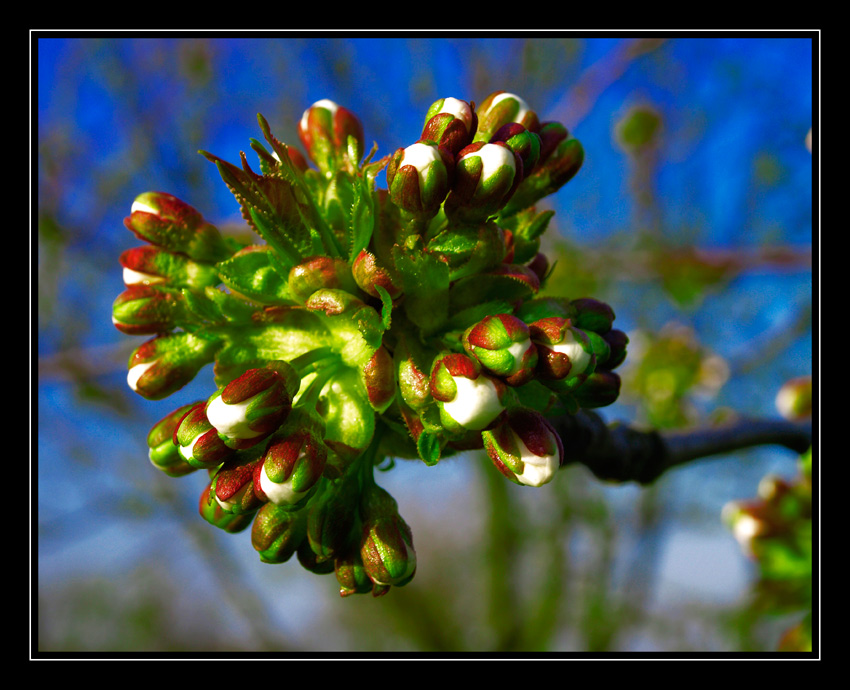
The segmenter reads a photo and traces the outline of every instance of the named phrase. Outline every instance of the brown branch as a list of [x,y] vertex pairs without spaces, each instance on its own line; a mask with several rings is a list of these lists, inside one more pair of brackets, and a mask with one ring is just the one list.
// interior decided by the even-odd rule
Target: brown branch
[[812,443],[811,422],[796,423],[783,420],[739,418],[722,426],[672,431],[642,430],[618,423],[608,425],[596,412],[583,411],[575,415],[566,415],[551,420],[564,442],[565,458],[567,464],[583,464],[599,479],[616,482],[636,482],[640,484],[650,484],[672,468],[705,458],[757,446],[776,445],[787,448],[798,454],[804,452]]

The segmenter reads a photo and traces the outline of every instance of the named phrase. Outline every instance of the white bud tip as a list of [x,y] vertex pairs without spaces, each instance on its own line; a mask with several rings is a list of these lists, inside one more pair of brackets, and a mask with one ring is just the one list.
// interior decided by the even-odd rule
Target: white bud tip
[[457,390],[456,397],[452,401],[443,403],[443,409],[449,416],[466,429],[475,430],[482,430],[493,421],[504,409],[499,399],[498,393],[494,383],[485,376],[480,376],[475,380],[464,377],[453,377]]
[[506,165],[515,171],[516,167],[516,162],[513,154],[507,147],[496,144],[487,143],[478,150],[466,154],[459,159],[458,163],[468,158],[477,157],[481,158],[482,166],[481,179],[486,179],[495,173],[501,167]]

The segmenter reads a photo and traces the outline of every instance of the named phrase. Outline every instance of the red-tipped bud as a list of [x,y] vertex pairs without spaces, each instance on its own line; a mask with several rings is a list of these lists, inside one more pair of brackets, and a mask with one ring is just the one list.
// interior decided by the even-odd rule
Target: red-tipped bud
[[540,157],[541,140],[538,134],[530,131],[520,124],[516,123],[509,123],[500,128],[491,139],[490,143],[504,142],[522,160],[523,176],[529,175],[537,164]]
[[581,376],[583,381],[595,366],[595,358],[590,341],[584,332],[572,326],[570,319],[559,317],[548,317],[529,324],[530,334],[538,349],[538,372],[543,380],[555,380],[574,379]]
[[289,560],[304,540],[306,533],[306,523],[304,511],[291,511],[271,503],[266,503],[258,511],[252,525],[251,536],[252,545],[259,555],[261,561],[265,563],[283,563]]
[[133,352],[128,363],[128,385],[136,392],[149,400],[157,400],[167,397],[190,382],[205,364],[212,362],[219,345],[217,340],[198,336],[191,333],[180,332],[156,337],[143,344]]
[[365,570],[370,579],[377,585],[394,586],[403,586],[413,578],[416,568],[416,555],[414,550],[411,530],[398,512],[396,501],[389,493],[373,484],[365,489],[361,504],[361,511],[363,518],[363,528],[360,553]]
[[426,114],[425,123],[421,139],[430,141],[447,150],[454,156],[459,151],[470,143],[477,128],[478,120],[473,106],[465,101],[453,98],[443,98],[433,103]]
[[522,98],[514,94],[502,91],[498,91],[489,95],[480,105],[478,109],[478,129],[473,141],[478,142],[485,142],[490,141],[494,134],[503,126],[510,123],[519,123],[532,132],[536,132],[540,126],[539,120],[537,115]]
[[310,159],[314,162],[323,174],[330,176],[340,168],[352,173],[356,170],[364,149],[364,136],[362,124],[356,116],[349,110],[328,99],[321,99],[305,110],[299,123],[298,133]]
[[391,201],[409,215],[426,220],[432,218],[439,210],[452,184],[454,169],[454,163],[450,153],[431,142],[421,140],[405,148],[399,149],[394,153],[387,167],[387,182]]
[[401,288],[394,281],[389,271],[379,264],[374,254],[364,249],[356,257],[352,265],[351,272],[358,287],[366,293],[373,297],[379,297],[378,287],[384,289],[389,295],[391,299],[395,299],[401,295]]
[[148,434],[147,441],[149,449],[149,459],[153,465],[172,477],[178,477],[194,472],[196,468],[189,464],[180,453],[175,438],[175,433],[181,421],[194,406],[204,402],[186,404],[173,411],[154,425]]
[[232,455],[234,451],[226,445],[208,419],[205,411],[206,403],[202,402],[197,404],[183,417],[175,431],[173,440],[177,447],[180,455],[186,463],[195,468],[215,468]]
[[394,365],[392,357],[383,345],[377,349],[372,357],[367,361],[362,370],[363,380],[369,402],[376,411],[383,412],[391,403],[395,397],[396,383]]
[[146,245],[127,250],[121,254],[119,260],[123,268],[123,279],[126,286],[153,285],[167,284],[172,286],[196,289],[217,285],[220,280],[215,266],[191,260],[185,255],[172,253],[151,245]]
[[302,428],[294,431],[282,433],[271,441],[265,452],[262,462],[257,466],[254,478],[255,493],[276,505],[294,506],[301,503],[314,488],[324,472],[328,456],[328,448],[311,428]]
[[493,429],[482,432],[482,437],[486,451],[497,469],[508,478],[518,484],[533,486],[540,486],[551,481],[563,463],[564,453],[561,438],[548,421],[538,412],[527,409],[516,409],[509,412],[502,423]]
[[301,302],[306,302],[315,291],[325,288],[345,290],[352,293],[357,293],[358,289],[347,261],[322,255],[318,255],[305,260],[291,269],[288,278],[288,284],[290,293]]
[[502,400],[505,392],[504,384],[499,380],[483,374],[477,362],[465,354],[448,354],[436,359],[432,367],[430,385],[432,396],[438,401],[441,421],[448,431],[457,432],[464,430],[482,430],[495,422],[504,411]]
[[184,299],[180,291],[166,287],[140,284],[129,287],[119,295],[113,303],[112,320],[117,329],[128,335],[151,335],[171,331],[185,315]]
[[224,510],[214,498],[214,493],[211,484],[205,488],[200,497],[199,504],[199,514],[209,523],[230,533],[239,533],[250,526],[254,517],[253,513],[233,513]]
[[286,419],[292,407],[292,400],[298,388],[298,378],[288,363],[279,361],[265,367],[249,370],[214,394],[207,404],[206,412],[210,421],[224,439],[227,445],[234,448],[248,448],[262,441],[277,429]]
[[485,220],[499,211],[515,192],[523,177],[522,159],[503,142],[491,143],[477,142],[466,147],[458,153],[455,169],[455,182],[445,204],[446,215],[459,222],[477,222]]
[[521,386],[533,378],[537,361],[537,350],[530,338],[528,326],[518,318],[510,314],[499,314],[486,317],[466,331],[463,336],[463,345],[467,352],[489,371],[503,378],[508,385]]
[[212,262],[223,260],[231,253],[218,230],[204,219],[196,209],[170,194],[155,192],[148,192],[138,196],[131,207],[131,215],[124,220],[125,226],[141,239],[168,251],[182,253],[197,261]]
[[265,497],[258,494],[254,489],[254,476],[258,465],[262,464],[262,457],[257,457],[256,453],[236,453],[219,468],[212,481],[212,497],[225,512],[240,514],[255,513],[266,501]]

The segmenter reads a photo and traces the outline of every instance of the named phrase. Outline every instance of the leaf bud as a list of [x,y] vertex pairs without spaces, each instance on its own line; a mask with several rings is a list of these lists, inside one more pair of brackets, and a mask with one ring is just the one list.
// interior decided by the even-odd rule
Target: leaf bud
[[379,264],[374,254],[364,249],[358,255],[352,264],[351,271],[354,280],[359,288],[372,297],[381,297],[377,289],[379,287],[385,290],[391,299],[395,299],[401,295],[402,290],[390,273],[388,269]]

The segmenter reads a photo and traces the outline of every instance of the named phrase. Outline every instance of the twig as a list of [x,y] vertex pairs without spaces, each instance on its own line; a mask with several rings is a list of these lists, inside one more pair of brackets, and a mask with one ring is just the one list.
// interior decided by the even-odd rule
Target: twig
[[798,453],[804,452],[812,443],[811,422],[795,423],[782,420],[738,418],[721,426],[687,430],[666,431],[642,430],[616,423],[609,425],[597,414],[589,411],[583,411],[575,415],[566,415],[551,420],[564,442],[566,462],[584,464],[597,478],[608,481],[651,484],[669,469],[697,460],[746,448],[765,445],[779,445]]

